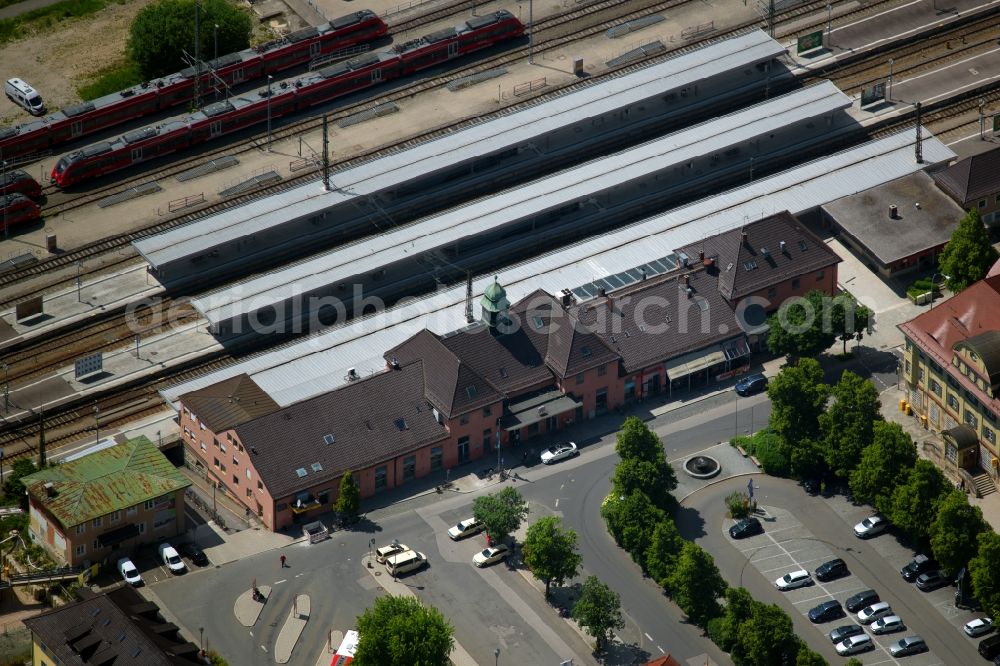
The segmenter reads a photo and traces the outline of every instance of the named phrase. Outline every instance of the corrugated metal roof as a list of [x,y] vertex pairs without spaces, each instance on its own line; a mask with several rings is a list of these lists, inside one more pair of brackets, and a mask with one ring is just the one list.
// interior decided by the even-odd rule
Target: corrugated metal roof
[[[929,134],[923,144],[924,165],[915,164],[912,132],[906,131],[828,156],[603,235],[499,271],[510,301],[516,301],[537,288],[555,293],[657,258],[711,235],[734,229],[754,220],[787,210],[796,215],[828,202],[912,173],[927,165],[939,164],[954,158],[953,152]],[[464,326],[465,285],[419,299],[409,304],[341,325],[281,348],[269,351],[162,392],[171,401],[181,394],[245,372],[280,405],[287,405],[330,390],[344,383],[347,368],[353,367],[362,375],[384,367],[383,353],[425,327],[441,335]],[[494,280],[492,274],[474,280],[474,293],[479,294]]]
[[636,180],[641,180],[704,156],[720,153],[786,127],[850,107],[852,101],[833,84],[826,81],[694,126],[613,155],[604,157],[422,220],[375,237],[363,239],[318,256],[193,299],[192,305],[214,324],[279,303],[296,294],[332,284],[347,283],[354,276],[374,273],[382,268],[438,248],[462,244],[462,239],[496,232],[547,209],[554,209]]
[[284,223],[291,219],[310,216],[333,206],[407,180],[410,174],[434,172],[479,155],[487,154],[550,132],[555,128],[575,123],[654,96],[773,58],[785,52],[783,47],[761,31],[754,31],[665,61],[637,71],[574,90],[538,105],[490,119],[449,135],[334,174],[331,180],[335,191],[325,192],[318,181],[220,213],[133,243],[153,268]]
[[[131,440],[75,460],[25,476],[22,480],[29,494],[39,503],[43,505],[67,528],[187,487],[192,483],[174,467],[152,442],[143,436]],[[55,496],[49,498],[45,483],[52,483]]]

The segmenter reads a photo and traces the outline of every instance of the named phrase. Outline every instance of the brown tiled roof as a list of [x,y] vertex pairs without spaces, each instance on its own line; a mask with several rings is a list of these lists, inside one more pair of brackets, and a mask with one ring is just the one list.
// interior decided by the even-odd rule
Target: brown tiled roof
[[[448,432],[436,420],[424,394],[424,363],[416,361],[351,383],[335,390],[236,426],[235,430],[244,446],[250,453],[252,462],[272,496],[277,499],[341,476],[344,471],[363,469],[447,438]],[[332,442],[327,444],[326,435],[332,435]],[[305,470],[302,477],[296,470]]]
[[633,372],[653,364],[733,338],[741,332],[732,308],[719,292],[716,278],[703,269],[688,274],[692,293],[689,299],[682,275],[671,275],[661,280],[650,280],[630,289],[614,292],[610,300],[601,298],[579,304],[574,309],[579,320],[621,355],[626,372]]
[[[85,666],[91,664],[112,664],[116,666],[176,666],[202,663],[197,657],[198,647],[179,637],[176,627],[162,621],[155,606],[150,607],[132,587],[123,587],[54,609],[23,621],[38,642],[42,644],[66,666]],[[92,594],[84,588],[80,594],[86,596]]]
[[968,207],[978,200],[990,195],[1000,192],[1000,148],[995,148],[989,151],[962,160],[932,175],[941,188],[962,205]]
[[276,411],[280,406],[246,374],[241,374],[203,388],[181,395],[178,400],[213,432],[218,433],[232,428],[237,425]]
[[422,361],[423,382],[426,398],[448,418],[502,399],[502,395],[493,385],[480,375],[468,364],[463,362],[436,334],[424,329],[384,355],[387,360],[395,359],[404,366]]
[[[707,238],[681,250],[696,263],[702,251],[707,259],[714,258],[719,276],[719,289],[723,296],[731,302],[801,275],[809,275],[840,262],[839,256],[788,212],[782,212],[737,229]],[[747,235],[744,242],[743,233]]]
[[[970,286],[958,294],[937,304],[932,308],[912,319],[899,325],[900,330],[920,348],[940,365],[950,370],[956,344],[972,339],[981,340],[980,335],[1000,330],[1000,276],[985,279]],[[984,403],[989,404],[994,413],[1000,412],[1000,401],[989,397],[964,375],[958,372],[949,373]]]
[[498,334],[491,333],[486,325],[479,323],[442,337],[441,342],[465,365],[473,369],[477,376],[486,380],[498,395],[505,395],[541,384],[551,382],[553,378],[543,358],[526,329],[530,324],[523,322],[510,333]]

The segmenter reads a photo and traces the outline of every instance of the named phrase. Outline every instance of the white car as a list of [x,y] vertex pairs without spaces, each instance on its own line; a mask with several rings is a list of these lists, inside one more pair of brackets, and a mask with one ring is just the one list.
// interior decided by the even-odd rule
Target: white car
[[874,649],[874,644],[871,638],[865,634],[862,634],[850,637],[835,646],[839,655],[846,656]]
[[457,524],[448,530],[448,536],[453,540],[458,540],[481,532],[485,527],[473,518],[471,517],[461,521]]
[[579,453],[577,446],[574,442],[566,442],[564,443],[550,447],[542,451],[540,457],[542,464],[551,464],[566,459],[577,456]]
[[182,573],[187,569],[177,550],[172,547],[169,543],[164,542],[160,544],[158,549],[161,559],[170,572],[176,574]]
[[473,562],[476,567],[483,567],[500,561],[506,558],[509,553],[508,547],[503,544],[498,544],[487,548],[476,554],[473,558]]
[[782,577],[776,579],[775,584],[778,589],[783,591],[790,590],[805,586],[812,585],[813,581],[808,571],[802,570],[798,570],[789,573]]
[[870,624],[881,618],[892,614],[892,610],[890,604],[886,602],[879,602],[870,605],[863,609],[858,614],[858,619],[861,624]]
[[966,634],[971,637],[978,637],[992,632],[995,628],[992,619],[988,617],[984,617],[971,620],[964,625],[963,629]]
[[854,526],[854,531],[857,537],[864,539],[881,534],[888,526],[888,521],[883,517],[879,515],[872,515]]
[[872,633],[878,635],[890,633],[905,629],[902,619],[897,615],[887,615],[873,622],[870,627]]
[[128,557],[125,557],[118,560],[118,568],[119,572],[126,582],[134,586],[139,586],[143,584],[143,580],[136,567]]

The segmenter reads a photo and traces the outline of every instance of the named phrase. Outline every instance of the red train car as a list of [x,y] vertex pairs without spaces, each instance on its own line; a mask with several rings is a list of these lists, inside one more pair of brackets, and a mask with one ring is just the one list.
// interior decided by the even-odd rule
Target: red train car
[[50,180],[58,186],[64,188],[170,153],[213,140],[219,137],[266,122],[268,115],[273,119],[331,101],[341,96],[419,71],[523,34],[524,26],[509,12],[502,10],[489,15],[471,19],[460,26],[439,31],[396,47],[384,53],[368,54],[334,65],[294,81],[277,84],[222,102],[213,103],[193,114],[158,125],[130,132],[114,140],[91,145],[62,157],[53,169]]
[[[0,155],[5,159],[44,151],[103,129],[193,100],[197,74],[194,68],[188,69],[90,101],[71,105],[46,117],[17,126],[0,129]],[[277,40],[246,50],[222,56],[206,64],[217,76],[231,86],[254,80],[308,62],[314,58],[383,36],[387,33],[387,25],[370,10],[362,10],[339,18],[317,27],[309,27]],[[215,79],[207,72],[202,74],[201,90],[207,93],[215,83]]]
[[5,194],[0,197],[0,230],[9,229],[41,218],[41,211],[39,206],[29,198],[21,194]]
[[9,170],[0,175],[0,195],[19,193],[34,199],[41,197],[41,187],[37,181],[23,170]]

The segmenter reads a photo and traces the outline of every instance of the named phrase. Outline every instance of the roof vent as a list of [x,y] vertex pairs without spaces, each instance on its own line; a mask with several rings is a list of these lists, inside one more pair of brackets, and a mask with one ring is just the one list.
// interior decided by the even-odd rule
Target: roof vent
[[780,246],[780,250],[783,254],[787,252],[786,245],[787,245],[785,241],[781,240],[779,246]]
[[348,369],[346,377],[348,381],[356,381],[359,377],[356,368],[352,367]]
[[921,203],[919,202],[915,202],[915,208],[919,210],[920,208],[921,210]]
[[704,261],[705,257],[705,254],[703,250],[700,250],[699,253],[699,259],[700,261]]
[[602,286],[598,288],[598,295],[602,297],[606,296],[606,288]]
[[539,416],[543,416],[547,415],[546,405],[542,405],[537,408]]
[[765,247],[761,247],[760,250],[761,254],[765,257],[769,256],[769,252],[767,248]]
[[648,278],[647,277],[645,268],[640,268],[641,280],[644,281]]
[[43,486],[47,497],[53,497],[56,495],[56,491],[53,482],[46,482]]
[[690,285],[690,277],[689,275],[685,275],[684,277],[684,281],[685,287],[689,287]]
[[689,286],[686,289],[686,293],[688,298],[692,298],[691,297],[693,293],[693,288]]
[[251,452],[255,455],[258,455],[258,452],[255,446],[251,446],[250,448]]
[[282,415],[285,420],[291,420],[292,418],[292,414],[287,411],[282,413]]
[[390,361],[390,366],[394,369],[399,369],[400,365],[397,358],[393,356]]
[[894,204],[889,205],[889,215],[890,219],[898,219],[898,207]]
[[745,230],[741,232],[741,237],[743,245],[744,244],[748,244],[748,235],[746,231]]

